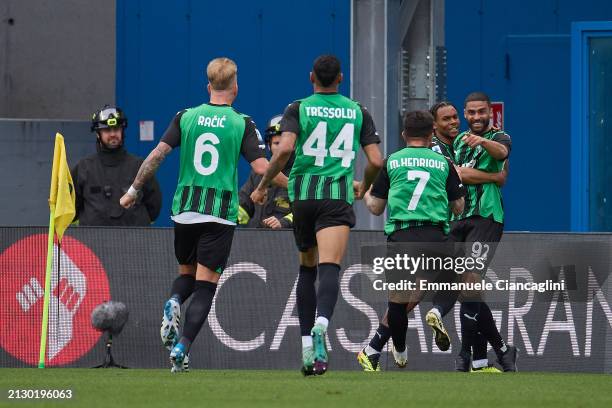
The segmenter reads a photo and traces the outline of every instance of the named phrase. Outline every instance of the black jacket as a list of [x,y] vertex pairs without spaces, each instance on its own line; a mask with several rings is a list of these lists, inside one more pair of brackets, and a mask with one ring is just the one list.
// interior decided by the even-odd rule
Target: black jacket
[[267,200],[264,205],[255,205],[250,198],[250,195],[258,185],[262,177],[251,171],[248,179],[239,191],[239,199],[240,207],[245,210],[249,217],[248,222],[243,226],[254,228],[266,228],[262,221],[270,216],[274,216],[280,221],[282,228],[292,228],[293,221],[287,189],[275,186],[271,186],[268,190],[268,195]]
[[[271,185],[268,190],[267,201],[262,205],[257,205],[250,199],[250,195],[259,184],[262,177],[251,171],[249,177],[239,191],[239,217],[238,221],[239,225],[251,228],[267,228],[262,221],[272,216],[276,217],[279,221],[282,228],[293,228],[293,217],[287,189]],[[295,159],[295,153],[292,154],[282,171],[288,178]],[[246,213],[246,217],[242,216]]]
[[130,154],[122,147],[112,151],[103,149],[98,145],[98,152],[79,161],[71,171],[76,193],[76,215],[75,219],[79,219],[79,225],[112,226],[147,226],[158,217],[161,207],[161,193],[158,182],[154,177],[146,183],[133,207],[127,210],[120,206],[119,201],[121,197],[130,187],[144,159]]

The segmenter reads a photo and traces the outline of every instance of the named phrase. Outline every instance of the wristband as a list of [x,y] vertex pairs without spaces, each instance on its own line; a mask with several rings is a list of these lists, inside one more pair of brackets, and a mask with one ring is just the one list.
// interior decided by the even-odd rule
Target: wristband
[[133,197],[133,198],[137,198],[138,194],[139,191],[137,190],[131,185],[128,190],[127,193],[129,195]]

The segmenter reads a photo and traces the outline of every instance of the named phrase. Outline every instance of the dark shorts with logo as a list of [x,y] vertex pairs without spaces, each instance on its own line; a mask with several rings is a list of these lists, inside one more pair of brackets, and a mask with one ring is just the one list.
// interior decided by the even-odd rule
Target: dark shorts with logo
[[196,263],[200,264],[218,273],[222,273],[226,266],[229,257],[232,244],[235,226],[211,222],[191,224],[182,224],[174,222],[174,241],[175,255],[179,264],[184,265],[192,265]]
[[343,200],[321,199],[323,200],[296,200],[291,205],[293,216],[293,229],[296,244],[300,252],[304,252],[311,248],[317,246],[316,234],[319,230],[330,227],[345,225],[351,228],[355,225],[355,215],[352,206]]
[[491,263],[497,247],[503,235],[503,224],[496,222],[489,218],[485,218],[478,216],[473,216],[462,220],[451,222],[451,230],[449,236],[449,240],[456,242],[457,256],[470,257],[476,258],[480,257],[484,259],[485,268],[481,271],[476,271],[482,275],[486,274],[487,267]]
[[[442,227],[437,225],[422,225],[399,230],[392,233],[387,237],[387,257],[393,258],[398,254],[402,256],[407,253],[413,257],[427,257],[444,258],[453,254],[453,246],[449,244]],[[420,269],[409,274],[404,271],[386,271],[385,278],[388,283],[403,280],[413,281],[419,288],[419,281],[424,280],[432,282],[453,282],[456,278],[456,274],[452,271],[447,271],[432,269]],[[389,302],[404,304],[416,301],[420,298],[416,291],[406,290],[388,290]]]

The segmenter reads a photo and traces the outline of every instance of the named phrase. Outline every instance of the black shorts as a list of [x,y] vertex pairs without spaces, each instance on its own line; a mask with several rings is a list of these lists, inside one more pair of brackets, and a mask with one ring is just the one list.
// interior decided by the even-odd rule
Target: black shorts
[[393,232],[387,238],[387,242],[404,242],[408,243],[413,242],[427,242],[425,243],[444,242],[448,240],[441,226],[435,225],[425,225],[423,226],[413,227],[405,229],[401,229]]
[[462,244],[457,246],[457,256],[462,256],[476,258],[483,258],[486,267],[481,271],[484,276],[486,269],[492,260],[498,244],[503,236],[503,224],[496,222],[491,219],[478,216],[473,216],[462,220],[452,222],[449,240]]
[[330,227],[345,225],[351,228],[355,225],[355,215],[352,206],[343,200],[321,199],[323,200],[300,200],[294,201],[291,205],[293,216],[293,229],[296,244],[300,252],[305,252],[309,249],[317,246],[316,234],[319,230]]
[[[398,230],[389,235],[387,239],[387,258],[394,258],[399,255],[401,259],[405,254],[415,258],[439,258],[440,262],[447,257],[453,254],[452,244],[449,246],[447,238],[442,227],[438,225],[424,225]],[[415,282],[417,288],[421,287],[418,281],[423,280],[431,282],[453,282],[456,278],[454,271],[447,271],[433,267],[408,272],[399,270],[385,271],[385,277],[387,283],[403,281]],[[388,290],[389,302],[404,304],[415,301],[416,291],[406,290]]]
[[174,241],[175,255],[179,264],[184,265],[192,265],[196,263],[200,264],[218,273],[222,273],[226,266],[231,249],[235,226],[211,222],[191,224],[183,224],[174,222]]
[[449,248],[447,237],[444,233],[443,228],[437,225],[425,225],[412,227],[395,231],[387,237],[387,257],[404,256],[404,254],[417,258],[420,257],[439,257],[452,256],[453,252],[452,244]]

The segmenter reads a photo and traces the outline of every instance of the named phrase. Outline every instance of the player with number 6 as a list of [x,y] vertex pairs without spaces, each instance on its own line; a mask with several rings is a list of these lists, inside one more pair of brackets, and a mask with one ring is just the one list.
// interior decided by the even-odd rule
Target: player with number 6
[[[138,192],[172,150],[180,146],[180,165],[178,182],[172,205],[172,217],[175,233],[174,246],[179,275],[173,282],[169,300],[165,303],[160,334],[163,343],[171,352],[172,373],[188,370],[189,350],[209,313],[218,282],[228,260],[238,214],[237,166],[240,153],[249,163],[256,174],[263,174],[268,165],[264,150],[260,146],[256,127],[250,117],[237,111],[231,106],[238,92],[236,63],[227,58],[215,58],[207,66],[209,102],[198,106],[179,111],[174,117],[159,143],[142,164],[130,189],[121,199],[120,204],[128,209],[133,204]],[[185,313],[184,327],[179,336],[181,306],[191,295],[192,299]],[[281,174],[274,179],[279,186],[286,187],[287,178]]]

